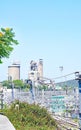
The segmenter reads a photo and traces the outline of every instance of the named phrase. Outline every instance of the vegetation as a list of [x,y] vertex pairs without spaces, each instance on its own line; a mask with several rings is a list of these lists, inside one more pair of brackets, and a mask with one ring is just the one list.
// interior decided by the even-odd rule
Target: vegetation
[[57,85],[62,86],[63,89],[66,89],[67,86],[69,89],[76,88],[78,87],[78,81],[74,79],[72,80],[68,80],[64,82],[57,83]]
[[[22,103],[18,101],[16,101],[16,102],[12,104],[10,108],[5,109],[1,110],[0,111],[4,113],[3,114],[7,116],[10,120],[16,129],[17,130],[55,130],[57,129],[57,125],[53,118],[51,116],[47,111],[45,108],[42,108],[37,105],[33,104]],[[19,104],[19,109],[16,109],[16,104]]]
[[18,43],[18,41],[14,39],[15,35],[15,33],[14,33],[12,28],[1,28],[0,35],[0,63],[2,63],[2,58],[9,58],[9,56],[13,49],[13,45],[15,44],[16,46]]
[[8,80],[4,80],[2,83],[2,86],[9,88],[11,88],[11,85]]
[[42,85],[38,86],[39,90],[48,90],[48,86],[46,85]]
[[24,84],[22,80],[15,80],[13,81],[15,88],[24,88]]
[[30,85],[26,84],[28,83],[23,82],[23,80],[15,80],[11,81],[7,80],[5,80],[2,82],[2,86],[5,88],[6,87],[9,89],[13,88],[12,87],[12,83],[14,83],[14,88],[19,89],[19,90],[22,89],[25,91],[28,91],[30,89]]

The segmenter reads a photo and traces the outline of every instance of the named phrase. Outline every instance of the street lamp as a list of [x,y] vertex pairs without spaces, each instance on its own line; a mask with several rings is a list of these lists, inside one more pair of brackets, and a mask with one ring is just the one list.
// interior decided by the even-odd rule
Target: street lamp
[[59,66],[60,71],[62,72],[63,70],[63,66]]

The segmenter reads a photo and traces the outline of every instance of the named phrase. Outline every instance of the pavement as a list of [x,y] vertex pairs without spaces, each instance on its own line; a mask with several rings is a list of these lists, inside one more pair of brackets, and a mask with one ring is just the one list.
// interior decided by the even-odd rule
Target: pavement
[[2,115],[0,115],[0,130],[16,130],[12,124],[6,116]]

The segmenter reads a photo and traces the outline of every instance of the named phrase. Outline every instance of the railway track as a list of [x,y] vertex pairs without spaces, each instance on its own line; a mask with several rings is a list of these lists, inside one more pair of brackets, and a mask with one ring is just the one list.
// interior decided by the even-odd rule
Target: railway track
[[[78,123],[76,123],[70,119],[57,116],[53,116],[53,117],[56,121],[60,129],[61,130],[75,130],[73,129],[79,130],[79,128]],[[62,127],[62,128],[61,129],[61,127]]]

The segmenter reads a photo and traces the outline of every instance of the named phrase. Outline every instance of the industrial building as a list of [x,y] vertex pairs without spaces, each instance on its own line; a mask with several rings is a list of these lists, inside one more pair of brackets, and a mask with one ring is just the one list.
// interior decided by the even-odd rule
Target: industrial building
[[30,69],[28,74],[28,78],[34,81],[35,81],[42,78],[43,76],[43,60],[41,59],[39,59],[39,62],[36,62],[32,60],[30,63]]
[[20,80],[20,64],[16,63],[11,64],[13,65],[8,66],[8,80],[13,80],[11,81],[16,80]]

